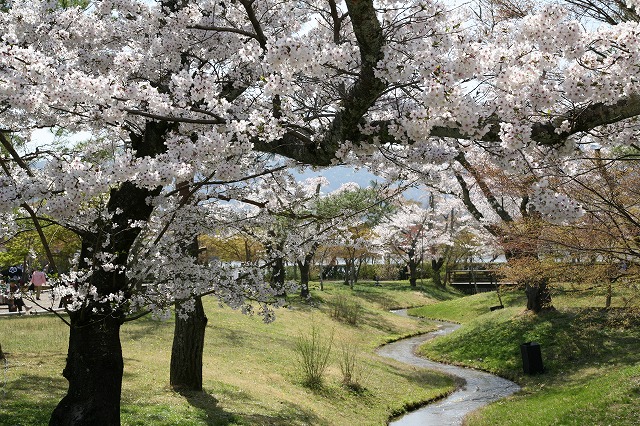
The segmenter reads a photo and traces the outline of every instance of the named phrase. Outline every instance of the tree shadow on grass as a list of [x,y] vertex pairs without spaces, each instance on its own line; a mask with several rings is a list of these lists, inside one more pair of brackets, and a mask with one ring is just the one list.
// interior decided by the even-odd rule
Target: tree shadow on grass
[[59,401],[65,394],[69,384],[63,376],[52,377],[48,375],[31,375],[22,375],[16,380],[11,380],[4,386],[0,387],[0,425],[44,425],[48,423],[51,414]]
[[365,325],[370,327],[375,328],[389,334],[397,334],[402,331],[398,329],[398,325],[379,314],[366,311],[362,311],[360,319],[358,325]]
[[425,399],[415,399],[412,394],[406,395],[402,401],[397,402],[402,405],[392,408],[391,417],[395,417],[417,409],[449,396],[451,393],[465,385],[466,381],[460,377],[450,376],[446,374],[426,369],[417,368],[413,370],[401,370],[396,368],[389,364],[391,368],[391,372],[398,377],[397,382],[405,381],[421,387],[427,391],[434,391],[439,388],[440,392],[434,392],[432,397]]
[[202,412],[202,418],[206,423],[208,425],[225,425],[237,423],[240,420],[235,414],[226,412],[222,408],[218,406],[218,399],[204,391],[200,392],[190,391],[180,391],[180,395],[184,397],[190,405],[201,410]]
[[372,303],[373,303],[379,306],[381,310],[387,311],[397,307],[397,304],[394,297],[391,296],[387,293],[381,290],[380,291],[362,290],[358,289],[353,295]]
[[[298,405],[285,402],[281,402],[281,410],[276,414],[272,415],[241,413],[230,413],[226,411],[218,405],[218,399],[206,392],[181,391],[180,393],[187,401],[192,406],[202,411],[202,418],[207,425],[216,426],[222,426],[236,424],[287,426],[293,424],[303,424],[324,425],[328,424],[323,421],[312,413],[302,410]],[[250,398],[245,395],[240,397],[246,399],[250,403]],[[234,392],[234,398],[239,397]]]
[[151,335],[157,334],[160,325],[150,323],[146,324],[135,325],[137,327],[123,330],[122,337],[130,341],[137,341],[142,339],[147,338]]
[[422,284],[419,280],[417,286],[411,287],[408,281],[382,281],[379,287],[372,283],[364,282],[357,285],[365,289],[373,289],[383,291],[387,290],[407,292],[419,292],[426,296],[439,301],[449,300],[461,297],[463,295],[456,290],[449,288],[441,289],[432,284]]
[[[636,324],[624,330],[619,330],[608,327],[607,322],[614,313],[605,311],[581,309],[574,312],[548,311],[535,315],[526,313],[516,316],[506,310],[488,314],[480,320],[469,323],[468,327],[461,329],[455,333],[426,344],[425,348],[437,358],[452,362],[460,362],[493,372],[505,377],[517,380],[522,383],[563,383],[566,375],[575,372],[585,375],[588,367],[595,367],[594,374],[600,374],[598,366],[607,364],[624,365],[634,365],[640,361],[640,356],[635,348],[640,347],[640,334]],[[540,344],[545,374],[539,377],[523,375],[520,344],[533,340]]]

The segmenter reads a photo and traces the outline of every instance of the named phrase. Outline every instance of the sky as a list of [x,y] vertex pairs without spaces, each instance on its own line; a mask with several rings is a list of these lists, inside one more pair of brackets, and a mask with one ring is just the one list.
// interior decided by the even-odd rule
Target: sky
[[[323,176],[329,181],[329,185],[322,190],[327,193],[336,190],[346,183],[353,182],[357,183],[360,187],[365,187],[369,185],[371,181],[376,180],[381,181],[382,179],[362,168],[358,169],[346,166],[337,166],[320,169],[315,171],[309,168],[302,172],[292,171],[297,180],[301,181],[308,178]],[[32,132],[31,140],[25,148],[28,151],[34,151],[35,147],[50,144],[54,141],[54,136],[50,129],[47,128],[43,129],[37,129]],[[418,201],[424,199],[424,191],[414,188],[412,188],[404,192],[405,197]],[[82,132],[67,136],[71,142],[85,140],[91,137],[91,133],[87,132]]]
[[[356,169],[346,166],[334,166],[315,171],[309,170],[301,173],[295,172],[296,179],[301,180],[309,178],[322,176],[326,178],[330,184],[322,190],[326,193],[336,190],[342,185],[346,183],[353,182],[357,183],[361,187],[365,187],[369,185],[372,180],[382,181],[382,179],[364,169]],[[420,201],[426,199],[425,192],[415,188],[411,188],[405,191],[404,196],[410,199]]]

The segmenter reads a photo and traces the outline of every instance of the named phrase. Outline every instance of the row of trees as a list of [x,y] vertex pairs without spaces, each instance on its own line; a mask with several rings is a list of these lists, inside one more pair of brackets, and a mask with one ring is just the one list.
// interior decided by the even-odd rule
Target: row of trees
[[[262,213],[238,217],[237,203],[283,216],[305,216],[298,209],[309,196],[299,193],[283,169],[338,164],[367,167],[393,182],[418,179],[438,192],[459,197],[510,258],[537,261],[547,226],[589,217],[599,226],[598,251],[607,234],[612,237],[608,253],[637,260],[637,210],[630,200],[636,187],[612,190],[601,182],[635,178],[619,164],[636,164],[637,117],[640,113],[637,2],[566,1],[564,5],[544,2],[531,8],[507,0],[453,8],[436,1],[322,1],[98,0],[90,2],[3,1],[0,16],[0,140],[2,146],[0,198],[4,236],[28,220],[38,235],[50,265],[57,265],[44,231],[51,223],[72,231],[81,240],[77,271],[64,277],[68,284],[70,341],[65,374],[70,388],[52,415],[51,424],[118,424],[123,362],[119,336],[120,325],[151,311],[160,314],[177,304],[176,330],[183,330],[173,344],[176,361],[184,354],[201,351],[206,319],[199,298],[212,293],[233,307],[250,311],[257,305],[268,321],[273,316],[269,306],[288,290],[279,272],[284,253],[310,253],[317,241],[301,232],[281,243],[275,229],[263,244],[270,257],[261,265],[198,262],[197,236],[255,220],[259,230]],[[92,133],[91,143],[24,144],[33,129],[45,127]],[[548,300],[547,281],[537,276],[525,279],[531,309],[540,310]],[[584,198],[600,203],[578,205],[567,196],[588,183],[603,193]],[[587,246],[584,238],[566,246],[570,248]],[[600,144],[600,159],[588,146]],[[433,226],[434,239],[444,226]]]
[[[272,271],[273,277],[285,277],[284,264],[294,265],[294,271],[300,270],[301,296],[307,296],[310,269],[313,265],[320,280],[339,266],[346,285],[357,282],[362,267],[367,264],[385,266],[375,273],[380,277],[396,279],[400,270],[407,270],[411,286],[416,286],[419,265],[422,270],[426,261],[436,285],[442,286],[441,276],[444,266],[452,266],[463,258],[488,256],[494,245],[489,241],[483,241],[484,234],[475,219],[466,212],[463,204],[455,198],[433,193],[425,193],[428,197],[428,208],[422,207],[419,201],[404,199],[400,191],[376,184],[366,188],[360,188],[355,184],[348,184],[329,194],[321,192],[323,180],[311,179],[304,182],[291,184],[290,188],[297,188],[302,196],[288,200],[278,199],[279,207],[274,213],[257,205],[257,201],[249,208],[244,207],[235,209],[232,224],[214,235],[203,235],[200,239],[207,249],[201,259],[219,259],[224,261],[258,265],[270,261],[275,247],[279,248],[282,259]],[[297,247],[287,258],[284,251],[285,247]],[[304,236],[305,244],[297,245],[291,241]],[[257,194],[252,200],[262,199]]]

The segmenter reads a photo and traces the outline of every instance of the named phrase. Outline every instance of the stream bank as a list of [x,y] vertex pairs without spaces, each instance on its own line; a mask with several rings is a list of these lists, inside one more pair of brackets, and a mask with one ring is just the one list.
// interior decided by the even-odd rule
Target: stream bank
[[[454,426],[461,425],[464,417],[469,413],[483,406],[517,392],[521,388],[516,384],[506,379],[482,371],[440,363],[416,356],[415,352],[418,346],[431,339],[448,334],[459,328],[459,324],[437,321],[439,329],[432,332],[394,342],[381,347],[377,350],[378,354],[413,366],[431,369],[454,376],[462,380],[465,384],[445,398],[406,414],[390,422],[390,426],[423,426],[427,425],[440,426]],[[394,311],[398,315],[408,316],[406,309]]]

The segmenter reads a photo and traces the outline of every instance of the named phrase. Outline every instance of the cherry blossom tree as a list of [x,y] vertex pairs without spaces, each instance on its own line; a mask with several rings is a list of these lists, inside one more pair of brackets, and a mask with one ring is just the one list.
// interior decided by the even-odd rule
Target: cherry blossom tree
[[426,208],[411,202],[406,202],[386,220],[377,225],[374,229],[378,243],[383,251],[390,250],[392,254],[399,255],[404,259],[409,271],[410,286],[416,286],[418,275],[417,271],[419,264],[423,262],[426,257],[429,262],[433,273],[433,280],[435,285],[442,287],[441,272],[450,251],[453,247],[459,234],[467,229],[465,222],[474,220],[468,214],[464,214],[464,208],[458,199],[451,197],[436,197],[433,192]]
[[333,240],[336,256],[345,260],[345,272],[344,283],[353,288],[359,277],[360,268],[367,259],[375,256],[372,246],[373,235],[372,228],[394,209],[392,201],[399,193],[398,189],[392,189],[384,185],[374,184],[368,187],[362,188],[351,182],[341,186],[340,188],[321,200],[318,209],[319,214],[326,218],[335,218],[338,226],[334,226],[333,233]]
[[[250,238],[259,243],[263,250],[262,262],[266,263],[270,270],[271,285],[277,288],[284,288],[286,279],[285,262],[290,259],[301,268],[301,297],[308,297],[309,268],[315,251],[321,243],[332,218],[327,218],[326,223],[317,213],[321,187],[329,182],[323,178],[311,178],[298,183],[291,175],[282,173],[278,185],[258,187],[241,199],[247,206],[238,205],[236,210],[228,213],[233,219],[223,232],[228,236],[242,236],[242,238]],[[257,258],[253,261],[256,265],[260,263]]]
[[[69,380],[69,391],[54,412],[51,424],[119,424],[119,402],[123,365],[118,329],[136,310],[162,311],[166,305],[210,290],[231,305],[248,309],[246,296],[264,301],[271,297],[261,272],[230,270],[222,264],[206,271],[186,256],[180,230],[190,226],[204,187],[231,199],[244,197],[236,181],[294,161],[317,166],[346,163],[380,169],[372,153],[403,147],[414,164],[443,164],[463,152],[467,159],[481,151],[494,165],[505,169],[522,167],[522,154],[569,158],[598,132],[602,146],[627,145],[635,142],[640,105],[638,69],[638,23],[622,19],[596,26],[582,24],[572,11],[557,4],[544,4],[530,14],[500,21],[491,26],[475,25],[466,9],[435,1],[260,1],[96,0],[88,7],[57,8],[54,1],[14,0],[0,16],[0,143],[3,147],[0,204],[5,225],[27,216],[37,229],[43,221],[57,223],[74,230],[83,239],[77,274],[68,277],[71,334],[65,377]],[[55,127],[101,135],[91,144],[63,150],[46,147],[16,149],[15,138],[27,139],[34,128]],[[534,181],[531,207],[564,221],[572,216],[571,204],[542,181]],[[111,160],[98,164],[92,159],[96,152],[109,151]],[[202,272],[180,280],[176,267]],[[188,181],[188,198],[180,197],[176,185]],[[637,1],[629,0],[624,6],[637,15]],[[144,283],[151,270],[156,274],[153,287]]]

